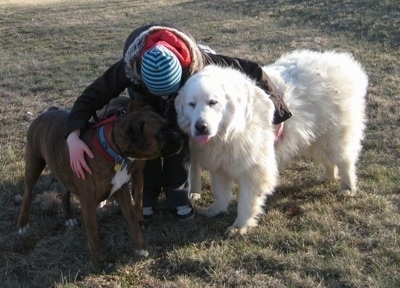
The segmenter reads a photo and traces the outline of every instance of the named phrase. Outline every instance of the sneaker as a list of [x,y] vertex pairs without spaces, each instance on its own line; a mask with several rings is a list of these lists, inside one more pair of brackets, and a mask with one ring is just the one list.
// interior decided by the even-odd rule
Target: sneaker
[[153,212],[153,207],[143,207],[143,217],[145,220],[149,220],[153,217],[154,211]]
[[193,218],[195,214],[195,212],[192,206],[188,205],[183,205],[185,206],[179,206],[171,211],[171,213],[175,215],[178,219],[180,221],[186,221]]

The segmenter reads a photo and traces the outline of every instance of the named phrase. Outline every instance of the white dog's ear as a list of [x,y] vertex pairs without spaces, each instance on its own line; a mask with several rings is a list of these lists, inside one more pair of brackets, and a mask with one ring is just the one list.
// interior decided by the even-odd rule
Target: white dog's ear
[[258,87],[259,86],[255,86],[255,98],[259,98],[264,100],[263,103],[263,107],[260,109],[264,110],[263,115],[265,115],[265,117],[266,123],[271,123],[272,125],[275,109],[275,107],[272,100],[271,101],[270,95],[266,93],[263,89]]
[[178,93],[178,94],[174,101],[175,108],[177,115],[177,122],[180,128],[183,132],[188,133],[190,132],[190,115],[185,115],[185,104],[184,100],[185,98],[183,94],[186,93],[181,89]]

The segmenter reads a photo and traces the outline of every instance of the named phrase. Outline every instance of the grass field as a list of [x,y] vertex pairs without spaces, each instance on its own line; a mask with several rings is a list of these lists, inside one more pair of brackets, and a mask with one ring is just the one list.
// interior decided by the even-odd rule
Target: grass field
[[[42,0],[8,1],[0,0],[0,238],[0,287],[330,287],[400,287],[400,113],[400,8],[398,0],[376,1],[372,0],[310,1],[288,0],[230,0],[210,1],[194,0],[144,1],[114,0],[82,1]],[[312,181],[320,171],[307,158],[300,158],[281,173],[279,186],[274,196],[267,200],[260,225],[247,236],[235,239],[225,239],[222,232],[236,217],[236,201],[232,202],[229,213],[210,220],[200,216],[188,224],[177,224],[162,199],[157,213],[144,235],[151,255],[144,260],[133,253],[125,222],[118,206],[109,205],[98,211],[102,250],[117,261],[113,271],[101,271],[91,263],[82,222],[79,203],[74,198],[73,207],[80,225],[74,229],[67,229],[63,224],[60,196],[61,186],[47,170],[35,188],[30,222],[31,230],[24,238],[16,234],[16,224],[20,206],[15,196],[23,194],[25,134],[32,119],[51,106],[69,109],[85,87],[121,57],[124,40],[133,29],[145,23],[165,21],[186,27],[200,43],[209,45],[222,54],[251,59],[263,64],[274,61],[283,53],[300,48],[319,50],[333,49],[352,53],[365,67],[370,79],[368,98],[368,126],[358,170],[360,192],[355,198],[345,199],[336,197],[337,183],[317,185]],[[204,195],[202,200],[194,203],[195,207],[206,206],[213,200],[208,175],[204,173]],[[298,207],[302,213],[290,214],[290,207]]]

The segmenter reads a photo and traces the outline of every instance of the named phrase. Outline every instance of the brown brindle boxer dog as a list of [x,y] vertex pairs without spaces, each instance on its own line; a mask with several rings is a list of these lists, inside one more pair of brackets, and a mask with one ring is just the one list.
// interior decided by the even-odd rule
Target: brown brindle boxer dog
[[[17,227],[19,234],[24,234],[29,226],[28,221],[33,188],[46,165],[61,182],[65,189],[62,201],[67,226],[74,226],[76,222],[70,208],[70,191],[79,197],[90,252],[94,261],[99,266],[109,265],[99,249],[99,238],[96,217],[96,210],[99,203],[114,195],[128,223],[130,235],[133,241],[135,252],[141,256],[148,256],[144,241],[140,223],[142,216],[143,170],[146,160],[173,155],[180,151],[183,143],[179,133],[169,128],[165,120],[148,107],[140,108],[132,104],[127,106],[123,113],[118,112],[86,130],[81,137],[93,152],[95,157],[86,159],[92,170],[92,175],[87,175],[86,180],[78,179],[70,167],[68,147],[64,135],[64,128],[68,112],[53,107],[35,119],[28,128],[26,151],[25,184],[25,190]],[[128,185],[132,174],[135,194],[135,208],[133,207]]]

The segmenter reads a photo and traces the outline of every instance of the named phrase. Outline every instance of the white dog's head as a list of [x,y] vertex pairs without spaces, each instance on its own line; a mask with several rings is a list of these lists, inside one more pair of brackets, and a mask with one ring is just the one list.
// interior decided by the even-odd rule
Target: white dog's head
[[239,130],[244,129],[245,125],[246,110],[250,85],[255,85],[248,78],[239,71],[229,68],[224,68],[213,65],[209,65],[200,72],[190,77],[180,91],[175,101],[175,106],[178,118],[178,124],[183,131],[191,136],[199,143],[203,144],[207,142],[215,136],[224,138],[231,129]]

